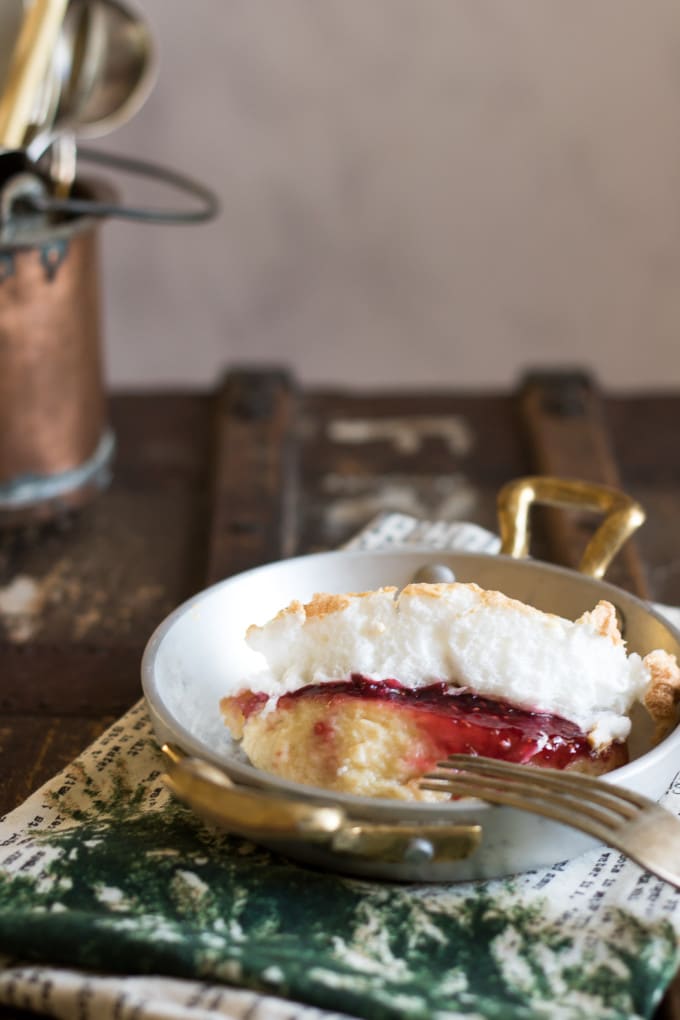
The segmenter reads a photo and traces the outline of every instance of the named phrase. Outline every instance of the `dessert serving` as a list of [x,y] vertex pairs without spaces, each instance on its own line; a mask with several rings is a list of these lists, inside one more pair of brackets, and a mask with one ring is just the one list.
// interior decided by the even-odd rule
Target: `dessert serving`
[[264,656],[261,672],[245,678],[219,702],[225,722],[255,767],[307,785],[366,796],[424,800],[439,799],[442,795],[418,789],[419,778],[451,753],[478,754],[544,767],[601,774],[627,763],[631,708],[640,701],[655,723],[657,740],[673,727],[680,688],[680,672],[675,657],[660,649],[643,656],[627,652],[612,605],[604,600],[573,622],[472,584],[417,584],[354,594],[316,596],[306,605],[295,601],[263,626],[250,626],[246,638],[250,647]]

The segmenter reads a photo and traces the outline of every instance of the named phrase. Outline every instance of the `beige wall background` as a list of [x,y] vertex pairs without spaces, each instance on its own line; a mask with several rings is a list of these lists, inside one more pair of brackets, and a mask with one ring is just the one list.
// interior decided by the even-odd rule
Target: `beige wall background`
[[[680,7],[672,0],[293,0],[141,0],[158,42],[161,69],[154,93],[134,121],[105,140],[105,148],[147,157],[196,175],[220,193],[221,219],[202,227],[152,227],[110,222],[102,230],[107,372],[112,385],[210,385],[229,362],[286,362],[307,384],[509,386],[526,365],[586,365],[611,389],[680,385]],[[144,189],[125,179],[124,197],[175,200],[164,188]]]

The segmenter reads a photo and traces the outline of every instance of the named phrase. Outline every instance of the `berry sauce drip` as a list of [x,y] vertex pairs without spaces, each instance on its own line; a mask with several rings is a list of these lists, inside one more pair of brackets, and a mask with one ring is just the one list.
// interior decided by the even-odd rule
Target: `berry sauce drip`
[[408,712],[431,743],[435,758],[455,753],[470,753],[516,762],[526,762],[561,769],[579,759],[603,756],[594,752],[585,734],[573,723],[557,715],[523,709],[504,701],[482,696],[443,682],[434,683],[417,689],[406,688],[394,679],[377,681],[354,673],[349,680],[306,686],[279,698],[279,707],[283,708],[300,698],[319,698],[327,702],[330,712],[337,699],[371,699]]

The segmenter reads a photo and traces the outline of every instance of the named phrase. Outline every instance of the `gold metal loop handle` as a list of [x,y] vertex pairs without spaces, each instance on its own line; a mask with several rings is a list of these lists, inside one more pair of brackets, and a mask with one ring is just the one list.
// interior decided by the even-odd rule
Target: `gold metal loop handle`
[[344,821],[344,812],[336,808],[311,805],[269,796],[258,791],[235,785],[224,772],[203,760],[187,757],[170,766],[163,780],[174,795],[187,804],[201,817],[230,831],[254,839],[305,835],[311,840],[321,840],[338,831]]
[[628,538],[645,521],[645,514],[641,506],[627,495],[611,487],[582,481],[543,476],[531,476],[515,480],[505,485],[498,494],[497,505],[502,552],[516,558],[527,557],[530,545],[530,509],[535,504],[597,512],[605,515],[605,519],[587,545],[579,565],[580,572],[596,578],[602,577],[613,558]]
[[234,784],[224,772],[207,762],[186,756],[175,745],[164,745],[163,750],[169,761],[168,773],[162,777],[165,784],[176,797],[203,819],[233,834],[270,845],[300,842],[325,846],[336,853],[373,861],[423,863],[461,860],[471,855],[481,842],[481,826],[474,824],[379,824],[348,818],[342,808],[307,803]]

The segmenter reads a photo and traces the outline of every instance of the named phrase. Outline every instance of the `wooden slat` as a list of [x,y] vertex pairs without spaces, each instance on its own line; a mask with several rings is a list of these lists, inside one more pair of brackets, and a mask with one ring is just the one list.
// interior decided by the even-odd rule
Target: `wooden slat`
[[87,745],[93,741],[115,720],[115,716],[100,715],[96,718],[70,718],[27,715],[13,717],[0,723],[0,755],[3,765],[0,775],[0,814],[5,813],[21,802],[62,768],[69,764]]
[[[372,516],[383,511],[401,511],[430,519],[464,517],[492,530],[497,530],[496,493],[508,479],[526,473],[525,452],[518,436],[515,399],[508,395],[490,391],[474,395],[430,390],[397,393],[325,391],[304,392],[300,399],[301,458],[299,524],[301,551],[313,551],[336,547],[350,539]],[[435,418],[449,423],[458,435],[455,440],[434,429],[418,433],[418,424]],[[415,422],[417,439],[406,448],[394,428],[384,430],[385,421],[403,426],[405,436]],[[347,440],[347,424],[380,426],[375,432],[369,427],[352,441]]]
[[278,370],[265,371],[241,370],[228,374],[216,398],[214,426],[213,474],[210,501],[210,521],[205,574],[206,583],[210,584],[251,567],[292,554],[295,547],[295,492],[296,482],[294,434],[296,397],[292,381],[286,373]]
[[7,717],[16,714],[54,715],[59,717],[74,716],[85,718],[121,714],[141,697],[140,664],[145,642],[126,644],[122,639],[118,646],[111,643],[96,645],[66,641],[62,644],[6,644],[0,647],[3,683],[0,687],[0,714]]
[[658,1010],[654,1015],[654,1020],[680,1020],[680,975],[677,975],[669,987],[660,1005]]
[[[608,434],[602,399],[593,381],[581,372],[530,373],[521,388],[519,398],[520,415],[527,439],[535,473],[595,482],[621,489],[621,479]],[[543,519],[553,561],[571,567],[577,566],[585,544],[597,522],[592,516],[545,509]],[[608,572],[607,579],[643,597],[649,597],[649,588],[646,572],[634,541],[628,540]]]

